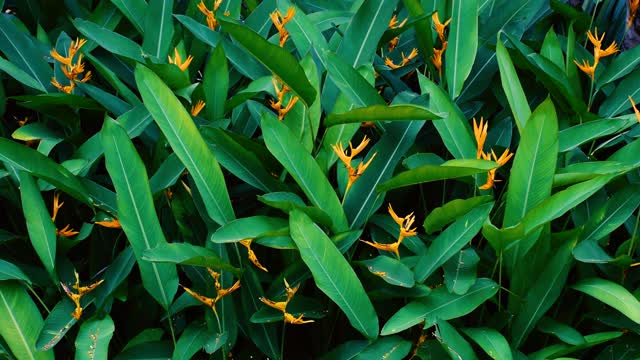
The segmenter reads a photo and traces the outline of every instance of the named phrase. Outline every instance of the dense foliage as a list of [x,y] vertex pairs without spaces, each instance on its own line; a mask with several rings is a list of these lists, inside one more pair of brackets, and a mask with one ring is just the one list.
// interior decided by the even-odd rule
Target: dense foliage
[[636,26],[637,0],[477,0],[0,0],[0,194],[3,212],[0,222],[0,357],[23,359],[253,358],[400,359],[541,359],[556,358],[633,359],[640,358],[640,263],[638,249],[640,190],[640,113],[633,104],[640,101],[640,50]]

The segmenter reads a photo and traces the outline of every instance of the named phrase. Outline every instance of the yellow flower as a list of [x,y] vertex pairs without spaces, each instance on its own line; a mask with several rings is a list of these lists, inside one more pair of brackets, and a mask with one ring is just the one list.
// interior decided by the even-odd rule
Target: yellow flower
[[213,10],[209,10],[205,4],[203,0],[201,0],[197,7],[205,16],[207,21],[207,24],[210,29],[214,30],[218,23],[218,22],[215,16],[215,12],[217,11],[221,4],[223,0],[215,0],[213,6]]
[[391,204],[389,204],[388,211],[391,216],[396,224],[398,224],[400,229],[398,238],[395,243],[385,244],[375,242],[371,242],[363,240],[359,240],[377,249],[394,253],[398,259],[400,258],[399,251],[399,247],[405,237],[410,236],[415,236],[417,233],[416,228],[411,229],[411,227],[415,221],[415,216],[411,213],[404,217],[400,217],[396,214],[392,208]]
[[206,104],[204,101],[200,100],[199,99],[193,107],[192,105],[190,112],[192,116],[198,116],[198,115],[202,110],[205,106]]
[[295,7],[288,7],[286,15],[283,16],[281,12],[277,10],[269,15],[274,25],[279,33],[279,41],[280,47],[284,47],[286,42],[289,37],[289,32],[285,29],[284,25],[292,19],[295,14]]
[[66,93],[70,94],[76,86],[74,82],[79,81],[85,83],[90,80],[92,75],[89,70],[80,80],[79,77],[84,71],[84,65],[82,62],[82,54],[79,54],[75,64],[73,63],[73,59],[80,49],[87,41],[86,39],[76,39],[76,41],[72,41],[70,44],[67,58],[59,54],[56,49],[52,49],[50,53],[53,58],[62,64],[61,68],[66,78],[71,81],[69,85],[61,85],[55,77],[52,78],[51,83],[53,86]]
[[287,323],[298,325],[314,322],[314,320],[303,320],[303,314],[296,318],[292,314],[284,312],[284,321]]
[[388,51],[390,52],[394,50],[397,46],[399,42],[399,36],[397,36],[395,37],[389,41],[388,46]]
[[598,64],[600,59],[604,57],[609,56],[619,51],[615,42],[615,41],[611,44],[604,50],[601,49],[602,41],[604,39],[605,33],[598,37],[597,29],[596,27],[593,34],[589,30],[587,34],[590,42],[594,45],[594,62],[591,66],[588,61],[584,60],[582,64],[578,63],[576,59],[574,62],[579,68],[582,71],[594,79],[596,68]]
[[444,24],[440,22],[437,11],[435,12],[434,12],[432,16],[432,21],[433,19],[435,29],[441,41],[444,42],[445,40],[445,36],[444,34],[446,26],[450,23],[451,19],[448,19]]
[[270,104],[271,108],[277,111],[279,120],[283,120],[285,116],[293,107],[297,102],[299,100],[297,96],[292,96],[289,100],[288,104],[283,107],[284,95],[290,91],[290,89],[284,82],[274,75],[272,82],[278,101],[270,100]]
[[636,117],[639,123],[640,123],[640,112],[636,107],[636,105],[630,95],[629,98],[629,99],[631,103]]
[[106,221],[99,221],[93,222],[96,224],[104,227],[111,228],[121,228],[121,224],[120,223],[117,219],[113,218],[113,219]]
[[406,17],[402,22],[398,24],[398,20],[396,15],[394,14],[389,23],[388,27],[391,29],[397,29],[403,27],[407,21]]
[[88,286],[84,287],[80,286],[80,282],[78,273],[74,271],[76,282],[72,287],[78,292],[76,293],[72,292],[64,283],[60,283],[63,289],[69,298],[73,301],[76,306],[75,310],[70,314],[77,320],[79,320],[82,314],[83,310],[81,306],[80,301],[83,296],[91,291],[101,284],[105,280],[100,280]]
[[640,0],[628,0],[629,14],[626,28],[629,29],[633,22],[635,18],[640,4]]
[[413,59],[417,56],[418,52],[417,48],[413,48],[409,55],[405,56],[404,52],[401,53],[402,59],[401,64],[399,65],[395,64],[389,57],[385,57],[385,64],[392,69],[397,69],[406,65]]
[[583,60],[583,64],[578,63],[575,59],[574,62],[579,68],[582,71],[586,74],[590,76],[593,80],[594,78],[597,62],[596,62],[591,66],[587,60]]
[[285,290],[288,298],[284,301],[275,302],[275,301],[261,297],[258,299],[266,305],[282,312],[284,316],[284,322],[298,325],[307,323],[314,322],[314,320],[303,320],[303,314],[296,318],[291,314],[286,311],[287,306],[297,291],[299,287],[299,285],[294,288],[291,288],[285,277],[284,281],[285,285]]
[[483,147],[487,137],[488,123],[487,120],[486,124],[481,116],[480,124],[478,125],[475,118],[473,118],[473,126],[474,136],[476,140],[477,144],[477,159],[481,159],[483,152]]
[[203,296],[192,290],[186,287],[181,285],[185,290],[185,291],[204,304],[212,309],[217,317],[217,311],[215,306],[218,301],[223,297],[237,290],[240,286],[240,282],[239,280],[234,283],[232,287],[224,289],[219,282],[220,274],[216,272],[209,268],[207,268],[209,273],[215,282],[216,296],[215,298],[211,298]]
[[345,192],[345,195],[356,180],[364,173],[375,157],[378,153],[374,153],[366,163],[362,162],[358,164],[357,168],[351,167],[351,160],[357,155],[364,150],[364,149],[368,144],[370,140],[365,135],[360,143],[355,149],[350,141],[349,143],[350,155],[346,155],[346,151],[340,143],[331,146],[334,151],[347,168],[348,172],[348,181]]
[[267,268],[262,265],[257,258],[257,257],[251,247],[252,240],[250,239],[244,239],[239,242],[239,243],[247,248],[248,252],[248,259],[257,267],[262,270],[266,272],[268,272]]
[[[59,209],[65,204],[59,201],[59,194],[55,193],[54,195],[52,215],[52,221],[55,223]],[[67,237],[73,236],[79,233],[78,231],[74,231],[74,229],[70,228],[70,224],[68,224],[61,230],[56,227],[56,235]]]
[[434,53],[431,58],[432,61],[437,70],[440,77],[442,76],[442,56],[446,48],[447,43],[446,40],[443,44],[443,48],[441,49],[437,49],[435,48],[433,49]]
[[190,54],[184,62],[183,63],[177,48],[174,48],[174,58],[172,58],[169,54],[168,59],[169,63],[177,65],[182,71],[186,71],[191,62],[192,62],[193,58]]
[[501,154],[500,158],[496,157],[495,153],[491,149],[491,155],[482,153],[484,160],[490,160],[492,155],[494,160],[497,164],[498,162],[499,166],[493,169],[488,171],[487,182],[483,185],[478,188],[484,191],[493,187],[495,182],[501,181],[495,179],[495,174],[498,168],[502,166],[508,162],[512,157],[515,153],[510,153],[508,148]]

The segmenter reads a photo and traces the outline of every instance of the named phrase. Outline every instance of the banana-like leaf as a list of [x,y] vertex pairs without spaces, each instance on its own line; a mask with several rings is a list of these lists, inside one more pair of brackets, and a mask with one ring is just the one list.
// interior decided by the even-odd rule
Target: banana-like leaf
[[76,350],[75,359],[80,360],[104,360],[108,359],[108,350],[110,341],[113,336],[115,329],[114,323],[110,316],[106,315],[103,319],[93,318],[83,323],[78,332],[75,343]]
[[572,288],[587,294],[597,299],[619,311],[637,324],[640,324],[640,303],[634,295],[621,285],[612,281],[599,278],[589,278],[578,281]]
[[448,38],[448,45],[446,53],[445,72],[451,98],[454,99],[460,94],[465,81],[469,75],[476,57],[478,42],[478,0],[452,0],[451,9],[452,17],[450,30]]
[[531,114],[531,111],[525,94],[512,61],[507,50],[499,39],[496,45],[496,56],[500,72],[501,83],[506,96],[517,126],[521,134],[522,133]]
[[145,52],[163,61],[167,57],[174,33],[172,13],[174,0],[150,0],[145,14],[144,21],[145,30],[142,47]]
[[357,108],[346,113],[334,114],[330,114],[327,118],[324,123],[327,127],[339,124],[352,123],[359,123],[369,121],[409,121],[418,119],[425,120],[433,120],[443,117],[442,115],[433,113],[430,109],[416,105],[405,104],[403,105],[393,105],[389,106],[381,105],[373,105],[363,108]]
[[142,48],[132,40],[122,35],[104,28],[93,22],[78,18],[72,21],[77,30],[88,38],[94,41],[108,51],[135,61],[143,63],[145,62],[144,57],[145,54]]

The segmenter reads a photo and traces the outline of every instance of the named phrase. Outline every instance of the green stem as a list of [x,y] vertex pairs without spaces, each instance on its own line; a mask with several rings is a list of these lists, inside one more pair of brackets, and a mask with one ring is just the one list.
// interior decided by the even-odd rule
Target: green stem
[[25,285],[33,295],[43,307],[49,315],[50,311],[51,312],[50,310],[43,301],[34,290],[30,285],[26,284]]
[[640,219],[640,210],[638,210],[638,213],[636,217],[636,221],[635,223],[631,241],[628,252],[628,256],[632,256],[634,245],[635,245],[636,235],[637,232]]
[[286,322],[283,321],[282,331],[281,342],[281,360],[284,360],[284,352],[285,338]]
[[591,109],[594,93],[594,84],[595,82],[593,77],[592,77],[590,89],[589,99],[588,103],[588,107],[587,111],[590,111],[590,107]]
[[176,341],[175,334],[172,317],[168,309],[167,310],[167,316],[168,318],[170,331],[174,347],[175,349],[176,345]]

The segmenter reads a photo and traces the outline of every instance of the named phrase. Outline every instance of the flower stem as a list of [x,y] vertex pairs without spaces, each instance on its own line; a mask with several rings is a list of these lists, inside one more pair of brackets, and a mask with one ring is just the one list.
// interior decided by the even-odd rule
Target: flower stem
[[591,109],[594,93],[594,85],[595,81],[594,78],[592,78],[590,88],[589,98],[587,111],[590,111],[590,107]]
[[286,322],[283,321],[282,330],[281,340],[280,359],[283,360],[284,360],[284,352],[285,338]]
[[176,345],[176,341],[173,323],[172,316],[167,308],[167,316],[168,318],[170,331],[174,347],[175,349]]
[[632,256],[634,245],[635,245],[636,235],[637,232],[640,219],[640,210],[638,210],[638,213],[636,217],[636,221],[635,223],[631,241],[628,252],[628,256]]

